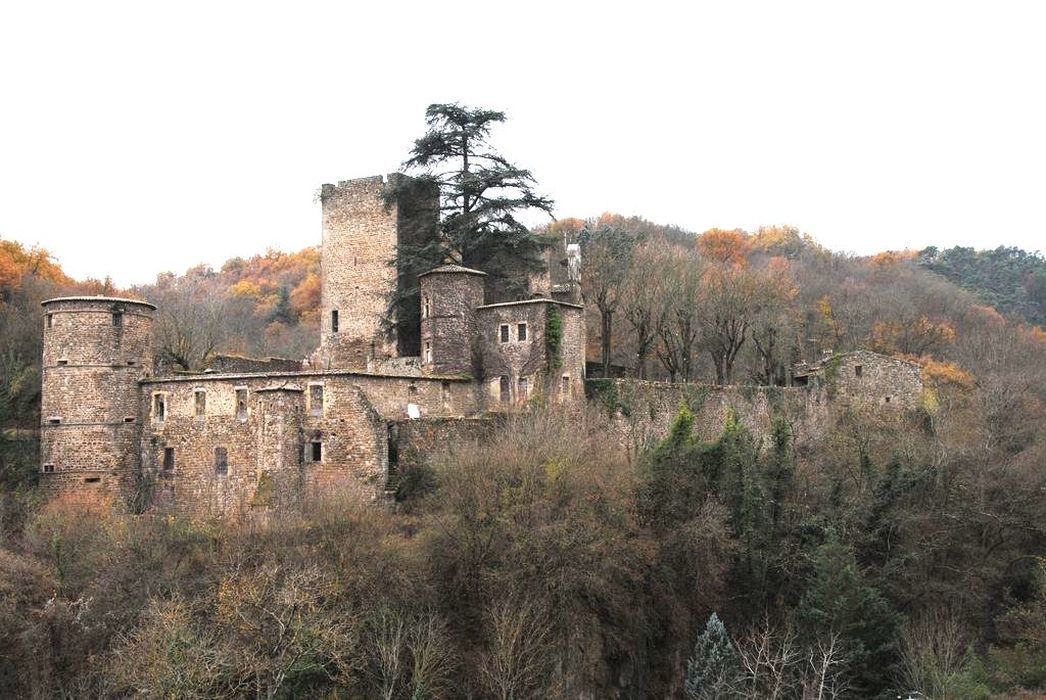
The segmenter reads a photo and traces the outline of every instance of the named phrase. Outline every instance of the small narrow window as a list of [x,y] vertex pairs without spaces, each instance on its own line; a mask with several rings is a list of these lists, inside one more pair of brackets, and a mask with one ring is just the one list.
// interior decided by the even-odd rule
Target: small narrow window
[[224,447],[216,447],[214,451],[215,471],[217,475],[227,475],[228,471],[228,464],[227,449]]
[[863,371],[863,366],[861,365],[855,365],[854,370],[856,378],[857,377],[862,377]]
[[310,386],[310,415],[314,417],[320,417],[323,415],[324,401],[324,388],[322,384],[314,384]]
[[194,391],[195,397],[195,417],[199,420],[204,419],[206,412],[206,393],[203,389]]
[[52,313],[48,313],[47,315],[46,313],[46,328],[50,329],[51,328],[53,327],[53,315]]
[[517,323],[517,337],[518,341],[527,341],[527,325],[524,321],[524,323]]
[[339,333],[339,314],[338,310],[331,310],[331,333]]
[[388,464],[390,469],[396,468],[399,462],[398,439],[399,432],[398,427],[395,423],[389,423],[387,427],[387,444]]
[[43,473],[53,473],[55,469],[55,465],[51,463],[41,465]]
[[124,422],[127,423],[134,423],[135,421],[135,417],[131,416],[125,416],[124,418]]
[[887,403],[887,404],[891,402],[891,395],[890,397],[889,395],[885,397],[885,403]]
[[524,402],[528,397],[529,385],[528,378],[524,377],[520,377],[518,381],[518,402]]
[[137,364],[136,360],[132,359],[128,359],[126,364],[129,366],[134,366]]
[[175,466],[175,447],[165,447],[163,455],[163,471],[168,472],[172,471]]
[[424,354],[424,360],[427,364],[432,362],[432,345],[431,341],[425,341]]
[[122,326],[123,322],[123,312],[114,312],[112,315],[112,324],[114,327],[118,327]]
[[50,417],[48,420],[49,424],[56,425],[61,423],[61,418],[59,417]]
[[60,366],[67,366],[69,361],[67,360],[69,359],[58,359],[57,361],[57,365]]
[[509,342],[509,324],[502,324],[499,331],[500,333],[500,342],[505,343]]
[[242,388],[240,389],[236,389],[235,395],[236,399],[236,416],[238,421],[246,421],[247,417],[247,389]]
[[510,386],[509,377],[504,375],[500,377],[499,382],[500,401],[504,403],[510,401]]
[[153,401],[152,412],[154,421],[165,421],[166,403],[166,399],[164,394],[153,394]]
[[569,375],[563,375],[561,378],[561,393],[567,396],[570,392],[570,379]]
[[430,305],[430,301],[428,296],[425,296],[423,302],[422,314],[422,318],[427,318],[431,315]]
[[313,462],[322,462],[322,441],[311,441],[310,446],[310,460]]
[[88,477],[84,479],[84,482],[90,484],[97,484],[101,482],[101,478],[99,477]]

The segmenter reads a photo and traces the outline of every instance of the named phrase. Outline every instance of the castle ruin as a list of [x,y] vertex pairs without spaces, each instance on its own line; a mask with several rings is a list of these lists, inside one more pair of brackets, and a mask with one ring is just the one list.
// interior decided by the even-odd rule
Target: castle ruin
[[[105,297],[66,297],[45,301],[41,437],[42,478],[52,493],[93,489],[137,507],[157,507],[206,516],[229,516],[259,507],[290,505],[307,494],[336,489],[381,494],[401,452],[401,423],[429,418],[463,421],[513,409],[539,394],[557,401],[576,401],[583,397],[585,325],[576,279],[555,285],[553,265],[568,267],[549,253],[530,297],[488,303],[484,273],[450,262],[430,270],[410,270],[391,263],[399,246],[439,235],[435,192],[417,192],[407,200],[384,202],[386,179],[380,176],[322,186],[322,317],[318,351],[299,366],[244,361],[209,373],[153,374],[152,326],[156,307],[144,301]],[[396,310],[406,318],[386,319],[390,295],[413,278],[421,292]]]

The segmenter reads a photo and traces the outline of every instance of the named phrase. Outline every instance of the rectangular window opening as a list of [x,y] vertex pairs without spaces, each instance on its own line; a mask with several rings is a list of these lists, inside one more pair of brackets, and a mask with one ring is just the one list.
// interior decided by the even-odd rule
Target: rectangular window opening
[[338,310],[331,310],[331,333],[339,333],[339,314]]
[[166,399],[164,394],[154,394],[152,410],[153,420],[158,421],[165,421],[166,405]]
[[101,482],[101,478],[99,477],[86,477],[84,480],[85,483],[92,484],[96,484]]
[[57,360],[57,365],[60,366],[67,366],[70,360],[62,358]]
[[61,422],[61,418],[59,417],[49,417],[48,419],[48,423],[54,425],[60,424]]
[[563,375],[561,378],[561,392],[565,395],[570,394],[570,379],[569,375]]
[[165,447],[163,455],[163,471],[168,472],[173,470],[175,466],[175,447]]
[[127,423],[134,423],[136,419],[132,416],[127,416],[125,417],[124,418],[124,422]]
[[432,352],[432,345],[431,341],[425,341],[424,348],[424,361],[431,364],[433,355]]
[[310,415],[314,417],[322,417],[324,406],[324,386],[321,384],[314,384],[309,386],[310,411]]
[[509,377],[502,375],[499,380],[499,398],[502,403],[508,402],[510,399],[510,386]]
[[310,461],[315,462],[322,462],[322,441],[311,441],[310,446]]
[[215,472],[219,475],[228,475],[228,462],[227,449],[224,447],[216,447],[214,450]]
[[517,337],[518,341],[527,341],[527,325],[524,321],[524,323],[517,323]]
[[500,339],[500,343],[505,343],[509,342],[509,324],[501,324],[499,329]]
[[51,328],[53,327],[53,315],[52,313],[48,313],[47,315],[46,313],[46,328],[50,329]]
[[854,370],[856,378],[857,377],[862,377],[863,371],[863,366],[861,365],[855,365]]
[[55,470],[55,465],[52,463],[42,464],[42,471],[45,473],[53,473]]
[[197,390],[194,392],[195,396],[195,416],[198,420],[202,420],[205,416],[206,412],[206,392],[203,390]]
[[425,296],[423,301],[422,318],[428,318],[431,312],[430,305],[430,301],[428,296]]
[[247,417],[247,389],[236,389],[235,395],[236,399],[236,416],[238,421],[246,421]]
[[123,320],[123,312],[114,312],[112,315],[112,326],[117,327],[122,326]]

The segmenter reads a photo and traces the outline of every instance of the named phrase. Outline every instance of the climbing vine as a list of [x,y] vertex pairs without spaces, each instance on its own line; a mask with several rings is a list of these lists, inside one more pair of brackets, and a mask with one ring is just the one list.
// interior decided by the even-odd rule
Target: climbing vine
[[557,371],[561,365],[561,351],[563,331],[563,325],[562,316],[558,308],[554,305],[550,305],[546,316],[545,343],[550,371]]

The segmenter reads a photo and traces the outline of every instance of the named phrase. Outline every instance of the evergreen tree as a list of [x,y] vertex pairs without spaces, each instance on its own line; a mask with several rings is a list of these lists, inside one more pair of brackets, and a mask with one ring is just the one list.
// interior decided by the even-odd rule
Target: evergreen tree
[[693,654],[688,661],[685,683],[685,692],[688,700],[711,700],[724,697],[730,693],[738,677],[737,657],[724,625],[714,611],[707,621],[705,629],[696,642]]
[[829,530],[826,540],[813,554],[813,576],[796,612],[800,633],[810,642],[830,634],[839,634],[846,653],[847,665],[854,689],[863,697],[872,697],[886,689],[896,657],[895,642],[898,616],[878,589],[868,583],[858,566],[851,547],[839,539],[834,530]]
[[428,269],[440,264],[448,252],[460,254],[463,264],[487,272],[492,282],[500,285],[520,283],[510,277],[521,261],[533,264],[541,245],[541,239],[515,217],[522,211],[536,209],[552,215],[553,201],[534,192],[535,182],[530,172],[512,164],[488,144],[491,127],[506,120],[503,112],[471,108],[456,104],[431,104],[426,111],[427,133],[416,141],[402,168],[413,178],[393,182],[388,197],[395,198],[404,187],[437,186],[440,193],[441,239],[401,245],[398,254],[414,261],[409,268]]

